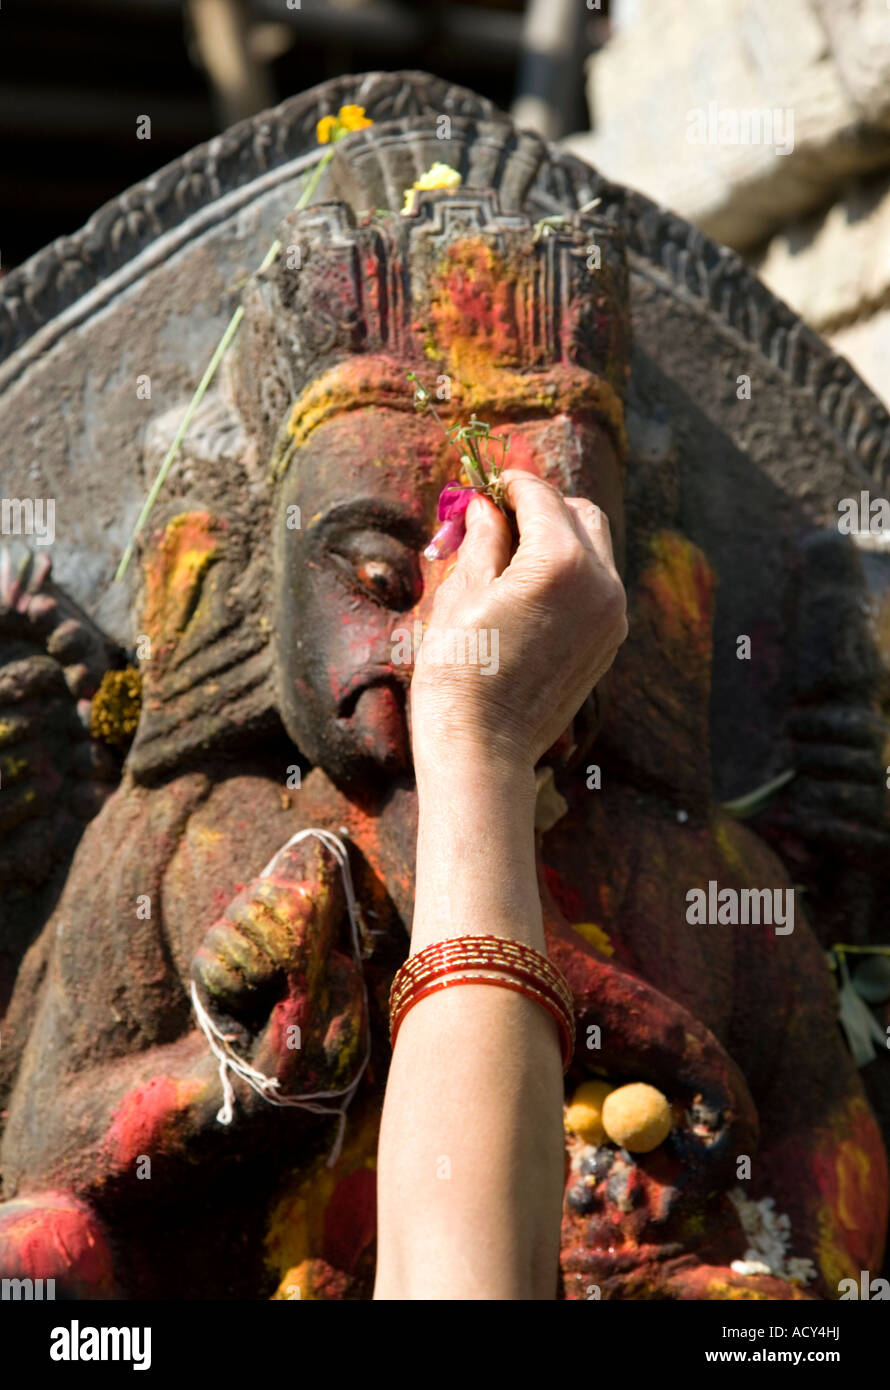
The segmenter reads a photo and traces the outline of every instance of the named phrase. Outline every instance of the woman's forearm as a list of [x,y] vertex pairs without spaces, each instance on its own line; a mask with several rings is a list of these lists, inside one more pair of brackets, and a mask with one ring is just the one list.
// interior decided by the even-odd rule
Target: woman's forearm
[[[386,1093],[379,1151],[378,1298],[547,1298],[555,1296],[563,1164],[561,1057],[556,1023],[539,1005],[511,991],[482,985],[460,985],[426,998],[407,1013],[399,1033]],[[416,764],[420,809],[412,954],[446,938],[476,934],[510,937],[543,951],[544,941],[534,856],[534,776],[531,767],[500,768],[482,748],[459,751],[451,746],[423,751]]]
[[501,767],[483,747],[465,748],[447,744],[437,749],[418,750],[416,770],[419,805],[415,908],[410,949],[414,953],[437,941],[461,935],[486,933],[512,937],[540,950],[545,948],[535,864],[534,829],[535,776],[531,766]]
[[[532,472],[507,469],[501,477],[520,537],[515,552],[506,519],[491,501],[477,496],[466,510],[467,529],[456,562],[439,586],[411,685],[412,743],[420,809],[412,954],[445,939],[474,934],[508,937],[543,952],[544,942],[534,854],[534,766],[567,728],[586,696],[608,669],[627,631],[623,588],[614,566],[608,521],[588,499],[566,499]],[[401,1017],[386,1091],[378,1156],[378,1298],[552,1298],[556,1295],[564,1161],[562,1061],[556,1022],[539,1002],[491,984],[461,983],[422,998]],[[427,661],[428,638],[456,630],[497,633],[499,658],[496,668]]]

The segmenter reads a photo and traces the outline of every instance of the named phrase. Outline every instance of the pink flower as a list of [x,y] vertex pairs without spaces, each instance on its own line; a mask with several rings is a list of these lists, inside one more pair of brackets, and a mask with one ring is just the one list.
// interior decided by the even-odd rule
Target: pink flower
[[424,552],[424,557],[432,561],[446,558],[457,550],[464,538],[466,526],[466,510],[476,492],[474,488],[464,486],[456,482],[450,482],[445,485],[438,499],[437,516],[440,525]]

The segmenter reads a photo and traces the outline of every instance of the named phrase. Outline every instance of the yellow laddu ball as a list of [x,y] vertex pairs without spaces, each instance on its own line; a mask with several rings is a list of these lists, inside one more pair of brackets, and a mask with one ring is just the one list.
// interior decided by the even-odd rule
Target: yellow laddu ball
[[603,1102],[613,1089],[609,1082],[591,1080],[583,1083],[575,1091],[564,1118],[565,1128],[572,1133],[576,1134],[588,1144],[599,1145],[604,1141],[605,1135],[602,1119]]
[[633,1083],[613,1089],[605,1099],[602,1108],[602,1122],[607,1138],[633,1153],[647,1153],[661,1144],[670,1132],[673,1122],[671,1108],[665,1096],[654,1087],[645,1083]]

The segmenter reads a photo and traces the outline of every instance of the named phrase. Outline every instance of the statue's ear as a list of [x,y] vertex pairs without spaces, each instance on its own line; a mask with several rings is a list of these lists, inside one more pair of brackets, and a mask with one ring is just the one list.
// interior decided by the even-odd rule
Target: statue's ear
[[[218,399],[203,406],[165,485],[166,503],[153,512],[141,546],[141,592],[136,606],[133,641],[142,679],[143,704],[138,728],[126,765],[138,781],[166,775],[195,760],[236,746],[243,749],[253,736],[279,732],[269,640],[272,626],[266,613],[270,591],[267,577],[270,498],[257,488],[239,419]],[[149,437],[145,473],[151,478],[167,447],[164,429]]]
[[261,554],[250,557],[247,540],[237,523],[206,508],[181,510],[155,524],[143,553],[144,596],[137,619],[136,653],[142,675],[143,704],[139,725],[126,765],[139,781],[178,770],[198,756],[211,756],[277,727],[268,622],[263,611],[268,592]]
[[208,606],[208,599],[218,585],[213,569],[224,561],[227,541],[231,544],[230,527],[227,521],[204,509],[188,510],[178,510],[165,524],[158,517],[143,555],[144,594],[140,624],[143,642],[142,659],[146,661],[149,681],[177,663],[184,649],[193,646]]

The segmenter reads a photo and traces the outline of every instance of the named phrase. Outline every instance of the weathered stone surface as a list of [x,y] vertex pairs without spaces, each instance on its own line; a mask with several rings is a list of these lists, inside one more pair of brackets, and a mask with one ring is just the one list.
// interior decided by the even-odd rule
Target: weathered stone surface
[[810,219],[792,222],[771,239],[765,250],[751,261],[752,268],[776,294],[787,302],[821,333],[834,334],[873,313],[890,298],[890,176],[856,184],[826,212]]
[[[785,220],[823,204],[850,175],[881,167],[890,161],[890,11],[883,0],[783,0],[781,7],[764,0],[639,0],[634,17],[590,63],[589,87],[594,133],[570,138],[566,146],[601,169],[694,221],[717,240],[742,249],[759,242]],[[771,113],[793,113],[793,144],[786,122],[771,137],[730,142],[732,121],[746,112]],[[697,111],[710,126],[707,143],[690,143]],[[721,138],[720,112],[728,112]]]

